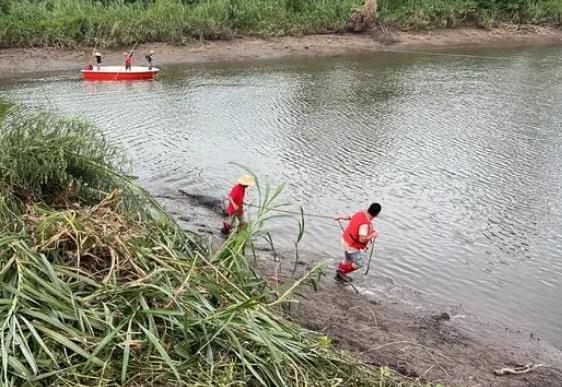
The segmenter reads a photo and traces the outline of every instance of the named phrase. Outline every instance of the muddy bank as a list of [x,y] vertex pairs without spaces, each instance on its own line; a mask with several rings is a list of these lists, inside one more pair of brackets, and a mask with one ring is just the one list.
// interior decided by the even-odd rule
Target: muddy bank
[[[412,379],[423,382],[440,383],[446,386],[562,386],[561,353],[548,344],[531,334],[485,322],[456,307],[430,305],[426,302],[422,304],[411,304],[406,295],[399,299],[370,294],[363,289],[358,289],[361,294],[357,294],[350,288],[336,284],[332,279],[333,273],[330,269],[316,292],[308,288],[298,297],[299,303],[290,314],[295,321],[312,330],[325,333],[332,338],[337,346],[352,353],[360,360],[369,364],[387,366]],[[530,364],[541,366],[530,373],[518,375],[496,376],[494,371],[508,367]],[[269,276],[275,271],[270,263],[260,262],[261,272]],[[281,276],[290,281],[287,268]],[[307,263],[305,267],[309,267],[313,262]]]
[[[555,27],[505,25],[499,28],[488,30],[472,28],[465,28],[416,32],[389,31],[385,34],[379,31],[363,34],[329,35],[317,35],[298,37],[287,37],[266,39],[244,38],[227,41],[207,41],[197,42],[187,46],[175,46],[159,43],[142,45],[137,48],[136,64],[144,63],[142,54],[151,50],[155,50],[155,65],[160,67],[174,64],[205,63],[225,61],[236,61],[298,57],[321,57],[366,54],[387,51],[417,51],[468,46],[505,46],[551,44],[562,44],[562,29]],[[23,49],[0,49],[0,76],[5,78],[32,73],[68,70],[83,68],[92,54],[92,48],[85,48],[81,50],[70,50],[50,48],[27,48]],[[104,64],[118,64],[122,62],[123,49],[117,50],[104,50]]]
[[[329,264],[317,290],[301,286],[296,297],[298,303],[291,310],[287,317],[312,330],[324,333],[331,337],[337,347],[350,352],[360,360],[370,364],[387,366],[414,381],[440,383],[447,386],[562,386],[562,353],[533,333],[517,330],[517,320],[509,327],[486,321],[485,316],[474,316],[460,305],[434,305],[414,289],[405,289],[388,278],[378,277],[375,267],[368,276],[379,285],[377,293],[358,287],[359,295],[350,287],[342,287],[333,281],[333,264]],[[219,199],[201,195],[186,195],[179,192],[164,192],[157,196],[186,228],[208,236],[213,243],[221,244]],[[294,252],[281,250],[275,263],[271,252],[261,250],[257,265],[258,272],[270,280],[272,286],[277,286],[275,279],[286,285],[292,281],[291,273],[294,266]],[[301,253],[302,261],[297,266],[296,278],[324,260],[311,252]],[[494,371],[507,367],[511,368],[530,363],[540,367],[530,372],[519,375],[495,376]]]

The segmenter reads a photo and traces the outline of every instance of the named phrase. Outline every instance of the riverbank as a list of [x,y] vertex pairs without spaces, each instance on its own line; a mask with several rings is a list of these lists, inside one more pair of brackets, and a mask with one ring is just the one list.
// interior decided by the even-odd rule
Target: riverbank
[[[524,45],[539,45],[562,44],[562,29],[555,27],[505,24],[497,28],[491,29],[465,28],[410,32],[399,31],[375,32],[368,34],[310,35],[299,37],[285,37],[265,39],[253,38],[244,38],[225,41],[203,41],[184,46],[176,46],[164,43],[141,45],[137,47],[136,63],[143,64],[143,53],[155,50],[155,66],[164,67],[170,65],[211,63],[215,62],[260,60],[303,57],[322,57],[371,54],[388,51],[411,52],[427,54],[423,51],[465,47],[500,47]],[[0,66],[3,70],[0,74],[1,78],[18,77],[33,73],[75,70],[82,68],[87,64],[93,47],[76,50],[47,48],[0,49]],[[117,64],[122,62],[123,48],[103,51],[105,64]]]
[[260,233],[260,223],[255,223],[225,241],[217,251],[210,251],[202,238],[181,228],[153,197],[127,175],[127,163],[121,150],[111,145],[95,127],[85,120],[29,110],[0,101],[0,245],[2,298],[0,304],[0,345],[3,370],[0,374],[0,385],[77,385],[240,386],[365,386],[375,384],[385,387],[399,386],[399,378],[378,368],[352,361],[349,355],[337,350],[326,336],[308,331],[279,315],[292,289],[273,289],[251,269],[244,247]]
[[[471,316],[469,311],[459,310],[450,306],[431,305],[429,301],[417,299],[417,303],[411,303],[406,293],[397,298],[382,294],[372,295],[365,289],[357,289],[362,294],[357,294],[349,287],[343,287],[332,281],[333,273],[330,269],[326,278],[319,283],[317,291],[310,289],[300,290],[299,303],[291,313],[294,321],[309,329],[326,334],[331,337],[338,348],[348,351],[363,363],[388,367],[405,376],[417,381],[446,386],[494,386],[517,387],[540,386],[562,386],[562,353],[531,333],[524,333],[512,327],[504,327],[489,323],[482,317]],[[543,365],[528,374],[496,376],[494,372],[500,369],[526,365]],[[269,279],[276,271],[269,261],[261,265],[261,273]],[[308,257],[302,268],[310,268],[321,260]],[[281,281],[290,281],[290,268],[286,267],[280,276]],[[374,281],[385,281],[371,272]]]
[[462,26],[494,27],[503,22],[534,25],[562,22],[562,4],[555,0],[520,0],[516,2],[504,0],[327,0],[320,1],[302,0],[163,0],[159,1],[137,0],[119,1],[61,0],[29,1],[1,0],[0,5],[0,47],[77,47],[92,45],[105,48],[109,47],[132,46],[138,43],[165,42],[182,45],[192,40],[227,40],[239,37],[273,37],[366,31],[375,24],[405,30],[421,30],[439,28],[454,28]]
[[[332,280],[334,265],[328,265],[325,276],[318,282],[316,291],[309,287],[302,287],[297,290],[297,302],[287,315],[298,323],[312,330],[324,333],[333,339],[336,346],[353,354],[359,362],[388,367],[415,381],[453,386],[562,386],[562,352],[532,333],[519,330],[515,320],[512,326],[503,326],[487,321],[485,316],[475,316],[458,305],[435,305],[414,290],[395,287],[390,279],[377,276],[376,269],[368,275],[377,283],[388,283],[389,292],[372,293],[367,289],[358,288],[359,294],[349,287],[341,287]],[[176,215],[184,228],[207,235],[219,245],[223,241],[218,231],[220,206],[216,198],[170,191],[156,195],[171,213]],[[294,252],[277,251],[277,260],[273,259],[272,253],[265,249],[259,252],[257,270],[264,278],[268,278],[272,286],[291,283]],[[325,259],[310,252],[301,252],[301,260],[294,278],[298,278]],[[496,376],[493,371],[530,363],[542,366],[528,373],[517,375]]]

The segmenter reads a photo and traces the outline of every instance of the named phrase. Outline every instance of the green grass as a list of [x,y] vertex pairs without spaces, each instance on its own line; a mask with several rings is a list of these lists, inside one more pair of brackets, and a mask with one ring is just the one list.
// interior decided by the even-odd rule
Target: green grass
[[[263,37],[289,35],[339,33],[346,31],[346,22],[352,11],[362,4],[361,0],[90,0],[0,0],[0,47],[51,46],[75,47],[82,46],[114,47],[119,46],[131,46],[138,42],[169,42],[175,44],[183,44],[194,39],[229,39],[239,36],[258,36]],[[502,21],[521,23],[560,23],[562,19],[562,2],[558,0],[379,0],[378,15],[381,20],[403,29],[417,29],[441,27],[454,27],[465,24],[478,25],[490,25]]]
[[0,15],[0,42],[1,47],[46,45],[63,46],[88,45],[125,46],[140,42],[162,41],[181,44],[191,39],[228,39],[239,35],[272,36],[299,34],[342,32],[351,9],[359,4],[361,0],[167,0],[123,2],[119,1],[65,0],[46,0],[40,1],[23,0],[11,2]]
[[379,14],[382,20],[404,29],[447,28],[451,28],[464,25],[493,26],[500,22],[520,23],[525,24],[562,23],[562,2],[558,0],[379,0]]
[[260,207],[256,218],[242,231],[233,235],[216,251],[210,251],[195,235],[184,232],[151,196],[126,175],[127,164],[112,145],[87,121],[10,107],[0,125],[0,385],[114,386],[118,385],[207,386],[373,386],[397,386],[400,382],[391,373],[363,365],[334,349],[327,338],[307,331],[278,315],[296,285],[306,281],[307,276],[288,288],[272,288],[254,273],[246,253],[255,238],[261,237],[280,189],[258,188]]
[[10,103],[1,99],[0,100],[0,121],[2,120],[4,116],[7,112],[11,105]]

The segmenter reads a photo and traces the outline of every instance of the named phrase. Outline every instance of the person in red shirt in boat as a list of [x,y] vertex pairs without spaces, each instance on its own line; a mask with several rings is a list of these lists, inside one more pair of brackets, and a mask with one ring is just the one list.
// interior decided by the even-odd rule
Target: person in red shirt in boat
[[234,221],[238,220],[238,227],[245,225],[244,214],[244,207],[243,209],[246,188],[250,186],[255,186],[255,181],[253,177],[248,175],[245,175],[238,179],[237,183],[232,188],[227,198],[227,202],[226,211],[228,216],[228,220],[223,222],[223,227],[221,233],[228,234],[234,225]]
[[130,71],[132,66],[132,60],[133,54],[132,52],[126,53],[128,52],[124,53],[125,59],[125,69],[126,71]]
[[369,207],[367,211],[359,211],[352,215],[342,216],[337,216],[334,220],[348,220],[349,224],[342,234],[343,239],[342,242],[344,249],[344,260],[340,262],[337,268],[336,279],[339,283],[352,282],[348,274],[364,266],[363,257],[363,253],[367,248],[370,242],[377,238],[379,234],[372,224],[372,220],[378,216],[382,209],[380,203],[372,203]]

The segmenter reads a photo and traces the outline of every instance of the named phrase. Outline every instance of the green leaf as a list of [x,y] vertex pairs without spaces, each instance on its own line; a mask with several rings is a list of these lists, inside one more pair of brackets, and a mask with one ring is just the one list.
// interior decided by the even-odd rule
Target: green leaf
[[146,335],[149,340],[154,346],[155,348],[165,361],[168,366],[172,371],[176,377],[177,381],[181,381],[181,378],[172,360],[157,338],[150,331],[145,328],[140,324],[137,324],[140,328]]
[[24,378],[27,380],[28,379],[32,376],[31,374],[23,364],[16,358],[12,356],[8,356],[8,362],[11,367],[19,374]]
[[121,372],[121,383],[124,385],[127,379],[127,374],[130,352],[130,345],[132,324],[135,316],[134,314],[129,321],[129,323],[125,340],[126,341],[123,353],[123,360]]
[[[127,322],[125,319],[120,325],[115,328],[105,336],[104,337],[98,344],[90,356],[95,357],[115,338],[115,337],[119,332],[121,329]],[[90,359],[86,364],[86,369],[89,364]],[[107,357],[106,362],[110,360],[111,359]]]
[[20,316],[23,322],[24,322],[35,339],[37,341],[44,351],[53,361],[54,366],[58,367],[57,361],[40,336],[33,326],[24,316]]
[[88,361],[100,366],[104,366],[104,362],[98,358],[93,356],[81,347],[62,335],[50,329],[40,325],[38,325],[37,328],[49,336],[51,339],[68,348],[77,354],[87,359]]
[[24,335],[19,322],[16,318],[15,320],[18,331],[18,335],[14,337],[15,341],[19,346],[22,353],[26,361],[32,369],[35,376],[38,372],[38,368],[34,357],[27,343],[28,339]]

